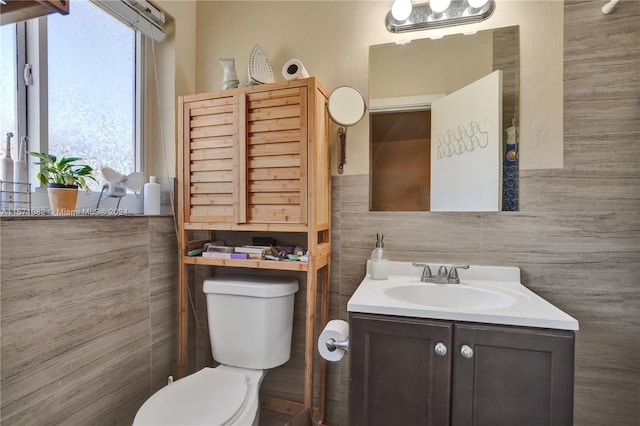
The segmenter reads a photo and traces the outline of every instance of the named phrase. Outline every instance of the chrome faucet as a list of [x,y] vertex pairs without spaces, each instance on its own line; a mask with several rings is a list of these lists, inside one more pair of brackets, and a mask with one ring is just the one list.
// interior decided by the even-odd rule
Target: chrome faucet
[[443,265],[438,268],[438,271],[435,277],[433,276],[429,265],[425,263],[420,263],[414,262],[411,264],[415,267],[421,267],[423,268],[420,279],[421,282],[429,283],[448,284],[459,284],[460,280],[457,271],[459,269],[468,269],[470,265],[460,265],[452,266],[449,271],[446,266]]
[[447,279],[448,283],[453,284],[459,284],[460,280],[457,271],[459,269],[468,269],[470,265],[459,265],[455,266],[452,266],[449,272]]
[[437,283],[448,283],[447,275],[448,275],[447,267],[443,265],[438,268],[438,270],[437,275],[435,281]]
[[428,264],[422,263],[418,263],[414,262],[411,264],[415,267],[423,267],[423,269],[420,280],[422,282],[434,282],[431,270]]

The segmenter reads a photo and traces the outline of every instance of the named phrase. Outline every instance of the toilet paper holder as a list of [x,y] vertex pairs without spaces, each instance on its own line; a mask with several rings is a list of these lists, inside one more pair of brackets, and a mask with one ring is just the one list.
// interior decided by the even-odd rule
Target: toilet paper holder
[[331,319],[325,326],[318,336],[317,345],[318,350],[323,359],[333,362],[340,361],[348,351],[349,343],[349,324],[345,321],[337,319]]
[[326,342],[326,346],[329,351],[332,352],[339,348],[344,350],[346,352],[348,351],[349,343],[348,339],[343,341],[338,341],[333,338],[329,338]]

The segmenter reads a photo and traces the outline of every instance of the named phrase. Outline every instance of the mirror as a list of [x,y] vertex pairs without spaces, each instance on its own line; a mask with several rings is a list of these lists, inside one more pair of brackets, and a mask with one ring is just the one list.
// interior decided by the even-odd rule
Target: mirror
[[361,120],[364,116],[366,109],[365,101],[363,95],[355,88],[348,86],[342,86],[333,90],[328,99],[328,111],[333,121],[340,126],[352,126]]
[[361,92],[354,88],[349,86],[342,86],[333,90],[329,97],[327,106],[330,117],[337,124],[341,126],[338,130],[339,139],[338,154],[338,173],[342,174],[344,170],[344,166],[346,162],[346,127],[351,126],[357,123],[363,118],[366,111],[366,105],[364,97]]
[[[479,211],[518,210],[518,148],[517,133],[519,106],[519,30],[517,26],[479,31],[472,35],[456,34],[437,40],[419,39],[403,45],[394,43],[370,46],[369,65],[370,129],[370,209],[381,211]],[[490,126],[484,114],[489,107],[488,98],[471,89],[498,69],[496,96]],[[486,196],[492,198],[477,204],[467,203],[468,195],[479,193],[472,186],[481,181],[491,186]],[[487,133],[495,145],[490,156],[483,150]],[[448,101],[456,97],[464,100],[456,106]],[[441,156],[444,147],[445,151],[463,155]],[[439,104],[447,104],[446,114],[441,112]],[[490,180],[483,175],[485,169],[490,169]],[[442,127],[441,117],[446,116],[446,126]],[[466,99],[459,96],[465,91],[470,94]],[[476,115],[469,111],[475,102]],[[439,174],[441,169],[446,171],[444,178]]]

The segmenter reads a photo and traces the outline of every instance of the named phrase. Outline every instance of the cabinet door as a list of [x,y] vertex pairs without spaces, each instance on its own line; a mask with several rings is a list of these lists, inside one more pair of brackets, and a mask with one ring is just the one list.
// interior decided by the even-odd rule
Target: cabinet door
[[451,365],[451,357],[448,352],[445,356],[436,355],[434,347],[441,342],[449,349],[452,336],[452,323],[362,314],[352,314],[350,320],[350,422],[351,426],[427,425],[440,426],[449,424]]
[[[240,129],[240,135],[246,137],[246,143],[240,143],[239,210],[238,223],[270,223],[303,224],[307,223],[307,110],[308,88],[303,86],[275,90],[248,92],[246,96],[246,129]],[[242,187],[244,181],[247,185]]]
[[[452,426],[521,426],[536,425],[571,426],[573,409],[573,381],[574,333],[552,330],[525,329],[502,326],[456,324],[453,363]],[[472,351],[462,355],[462,345],[467,345]]]
[[237,200],[235,193],[238,166],[236,149],[238,137],[239,95],[231,95],[199,100],[185,103],[183,113],[183,168],[183,180],[185,199],[184,207],[185,222],[235,223],[235,206]]

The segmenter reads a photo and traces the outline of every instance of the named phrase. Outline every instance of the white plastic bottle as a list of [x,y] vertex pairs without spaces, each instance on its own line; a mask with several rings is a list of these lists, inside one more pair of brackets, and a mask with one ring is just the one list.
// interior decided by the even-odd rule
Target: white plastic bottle
[[143,197],[144,207],[143,207],[145,215],[160,215],[161,185],[156,182],[156,176],[150,176],[150,181],[144,185],[144,193]]
[[29,136],[24,136],[21,140],[18,147],[17,159],[14,164],[14,175],[13,179],[14,183],[14,193],[15,191],[14,203],[16,209],[28,209],[28,174],[26,156],[27,145],[29,140]]
[[2,183],[0,187],[1,191],[0,198],[0,210],[10,210],[14,208],[13,198],[14,192],[13,184],[12,184],[14,176],[13,167],[14,163],[11,157],[11,138],[13,137],[13,133],[7,132],[5,157],[2,159],[1,166],[0,179]]
[[378,280],[385,280],[389,278],[389,268],[388,259],[384,251],[384,233],[379,233],[375,235],[377,239],[376,244],[376,248],[372,251],[371,258],[371,278]]

